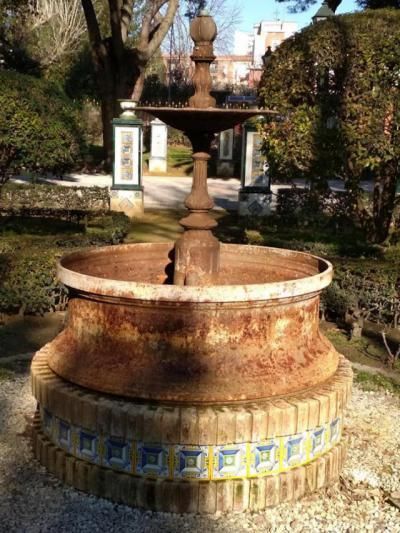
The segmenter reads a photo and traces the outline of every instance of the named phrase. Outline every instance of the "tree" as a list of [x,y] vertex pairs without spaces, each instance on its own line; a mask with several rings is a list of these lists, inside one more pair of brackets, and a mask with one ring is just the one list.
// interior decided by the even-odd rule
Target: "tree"
[[24,28],[27,12],[26,8],[27,4],[26,0],[0,0],[0,68],[5,69],[12,69],[21,72],[29,73],[37,75],[40,73],[40,65],[32,59],[26,49]]
[[110,165],[112,150],[112,132],[111,121],[118,113],[117,99],[131,98],[138,100],[143,89],[146,66],[159,48],[171,25],[178,7],[179,0],[108,0],[108,27],[103,30],[99,21],[98,13],[92,0],[81,0],[87,26],[93,62],[101,100],[103,128],[103,138],[106,160]]
[[81,126],[82,120],[79,111],[73,103],[58,86],[44,79],[4,70],[0,72],[0,85],[2,89],[0,93],[0,186],[4,183],[13,175],[25,171],[62,173],[72,168],[83,159],[83,154],[85,147],[83,130]]
[[207,0],[186,0],[185,11],[185,16],[190,20],[191,20],[196,17],[196,16],[200,10],[205,9],[207,5]]
[[399,9],[400,7],[400,0],[357,0],[358,5],[364,9],[373,9],[392,8]]
[[[357,4],[364,9],[374,9],[393,8],[400,9],[400,0],[357,0]],[[314,5],[319,5],[322,3],[321,0],[277,0],[278,2],[283,3],[290,3],[289,11],[293,13],[304,11],[308,9]],[[342,0],[327,0],[328,6],[335,12],[340,4],[341,4]]]
[[224,54],[229,53],[234,35],[234,31],[241,19],[241,13],[238,5],[226,0],[188,0],[182,2],[177,12],[172,26],[163,46],[164,53],[169,55],[171,59],[170,69],[168,76],[171,80],[173,88],[182,89],[191,85],[191,76],[192,72],[190,58],[193,47],[193,42],[190,36],[190,22],[197,15],[201,9],[206,9],[214,19],[218,28],[218,32],[214,47],[217,54]]
[[[322,23],[308,27],[283,43],[274,53],[265,71],[260,87],[260,97],[265,106],[279,111],[279,118],[273,118],[267,123],[265,131],[265,149],[272,175],[284,177],[304,177],[322,189],[328,177],[343,177],[350,198],[354,215],[364,227],[371,241],[379,243],[385,240],[390,229],[400,165],[400,108],[399,104],[400,42],[400,13],[393,10],[364,12],[332,18]],[[360,178],[370,175],[373,184],[372,205],[368,203],[360,190]]]
[[[321,0],[277,0],[278,2],[283,3],[290,3],[288,8],[290,12],[295,13],[304,11],[308,10],[312,6],[322,4]],[[342,0],[327,0],[328,6],[335,12],[339,5],[341,4]]]
[[77,55],[82,48],[86,34],[86,27],[80,0],[29,0],[24,26],[25,39],[31,55],[41,66],[42,70],[46,71],[59,64],[66,58],[70,58]]

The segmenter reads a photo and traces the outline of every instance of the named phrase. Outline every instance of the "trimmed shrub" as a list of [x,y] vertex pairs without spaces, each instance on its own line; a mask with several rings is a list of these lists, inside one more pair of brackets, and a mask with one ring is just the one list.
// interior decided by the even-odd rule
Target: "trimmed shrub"
[[[307,178],[317,192],[326,190],[326,179],[336,177],[343,178],[352,203],[352,210],[372,242],[380,243],[386,239],[391,225],[400,160],[400,112],[399,99],[400,43],[400,11],[387,9],[333,17],[326,21],[306,28],[281,44],[271,57],[260,86],[260,95],[262,104],[277,111],[279,115],[269,117],[265,126],[265,154],[269,162],[272,176],[286,179]],[[365,202],[359,187],[361,178],[371,178],[375,183],[371,202]]]
[[[282,188],[278,189],[276,213],[283,222],[302,224],[328,223],[338,229],[349,225],[353,226],[352,208],[351,199],[346,191],[332,191],[329,189],[323,192],[318,192],[314,190],[293,187],[291,188]],[[369,201],[369,195],[365,194],[366,201]]]
[[344,319],[346,313],[352,310],[357,310],[360,316],[364,319],[388,325],[395,328],[399,327],[400,323],[400,273],[397,264],[393,264],[389,261],[384,262],[371,260],[345,261],[334,259],[335,272],[334,281],[322,294],[321,301],[326,313],[333,318]]
[[[297,218],[273,216],[263,219],[249,219],[242,222],[244,226],[245,240],[248,244],[272,246],[306,252],[327,258],[334,266],[334,280],[321,295],[321,307],[325,316],[330,319],[344,322],[347,313],[354,313],[362,319],[384,324],[391,327],[400,327],[400,245],[394,246],[385,249],[380,246],[368,244],[362,233],[349,222],[337,228],[332,216],[320,215],[319,220],[315,215],[306,214],[301,218],[301,204],[298,212],[292,209]],[[289,194],[285,199],[294,208],[296,195]]]
[[110,203],[109,196],[109,191],[107,187],[70,187],[42,184],[16,184],[10,182],[3,186],[0,192],[0,209],[11,210],[22,212],[34,209],[52,211],[56,217],[59,210],[66,211],[70,210],[85,211],[108,211]]
[[12,256],[8,255],[2,257],[1,272],[2,281],[0,285],[0,313],[17,314],[42,314],[48,311],[65,310],[67,299],[67,291],[56,279],[56,261],[60,256],[60,252],[49,250],[38,253],[31,250],[30,255]]
[[78,109],[59,87],[45,80],[9,71],[0,71],[0,181],[4,182],[10,175],[26,171],[39,172],[47,171],[60,174],[75,167],[81,162],[85,146],[80,114]]
[[67,290],[56,280],[56,263],[61,256],[72,248],[81,248],[95,245],[118,244],[122,241],[128,230],[130,223],[129,218],[122,213],[110,212],[105,215],[89,215],[87,227],[36,218],[32,219],[17,217],[7,218],[1,225],[3,234],[0,243],[0,313],[9,314],[42,314],[49,311],[64,310],[67,303]]

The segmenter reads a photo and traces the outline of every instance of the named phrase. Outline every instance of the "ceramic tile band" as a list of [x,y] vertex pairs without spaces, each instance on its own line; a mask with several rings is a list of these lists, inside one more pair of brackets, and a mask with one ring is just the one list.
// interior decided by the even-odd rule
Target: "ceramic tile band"
[[51,347],[37,353],[32,363],[31,376],[33,393],[40,405],[58,418],[74,426],[78,426],[98,435],[109,435],[136,442],[155,443],[160,442],[169,445],[223,446],[229,444],[251,442],[261,442],[278,437],[291,436],[321,427],[339,417],[340,419],[351,394],[352,374],[350,365],[343,357],[335,374],[326,382],[319,386],[281,398],[269,398],[251,403],[210,406],[147,404],[112,397],[82,388],[65,381],[52,372],[46,363]]
[[40,408],[41,428],[51,442],[68,453],[82,460],[108,468],[129,473],[133,475],[158,479],[182,480],[186,479],[203,481],[233,479],[254,478],[283,473],[300,466],[305,465],[331,450],[340,441],[342,429],[342,421],[340,417],[319,427],[298,434],[282,437],[278,437],[262,441],[220,446],[192,446],[176,444],[148,443],[118,438],[103,434],[97,434],[63,420],[53,415],[46,408]]
[[346,457],[346,439],[343,439],[329,451],[305,466],[301,466],[280,474],[247,479],[229,479],[204,482],[198,482],[184,479],[175,481],[132,475],[126,472],[102,467],[96,464],[84,461],[69,454],[51,442],[42,430],[40,416],[37,411],[33,423],[33,449],[35,457],[53,474],[62,481],[82,491],[120,503],[136,507],[166,512],[212,514],[219,512],[242,512],[247,510],[260,511],[283,502],[295,501],[302,497],[337,481]]

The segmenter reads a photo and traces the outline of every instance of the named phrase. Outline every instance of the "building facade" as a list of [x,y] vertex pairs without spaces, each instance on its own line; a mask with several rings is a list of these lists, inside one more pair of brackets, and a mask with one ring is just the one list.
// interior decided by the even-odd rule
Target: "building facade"
[[[274,20],[276,21],[262,21],[254,25],[251,32],[236,31],[234,39],[234,54],[218,56],[211,66],[211,73],[213,81],[213,88],[218,89],[246,88],[253,89],[257,88],[263,69],[262,57],[269,45],[273,51],[286,39],[297,31],[297,23],[288,21]],[[182,72],[182,79],[191,79],[193,66],[190,57],[182,57],[170,56],[166,54],[163,58],[168,80],[169,72]]]

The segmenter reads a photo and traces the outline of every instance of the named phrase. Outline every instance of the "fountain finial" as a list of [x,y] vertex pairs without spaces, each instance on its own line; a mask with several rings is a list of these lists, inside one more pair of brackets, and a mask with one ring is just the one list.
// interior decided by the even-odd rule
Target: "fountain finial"
[[207,11],[203,10],[192,21],[190,27],[190,34],[195,44],[191,58],[195,64],[195,70],[193,78],[193,82],[195,87],[195,94],[189,100],[189,106],[197,108],[204,108],[215,107],[217,101],[210,94],[212,84],[212,80],[210,72],[210,65],[215,59],[213,47],[213,43],[217,35],[217,27],[213,18],[209,15]]

